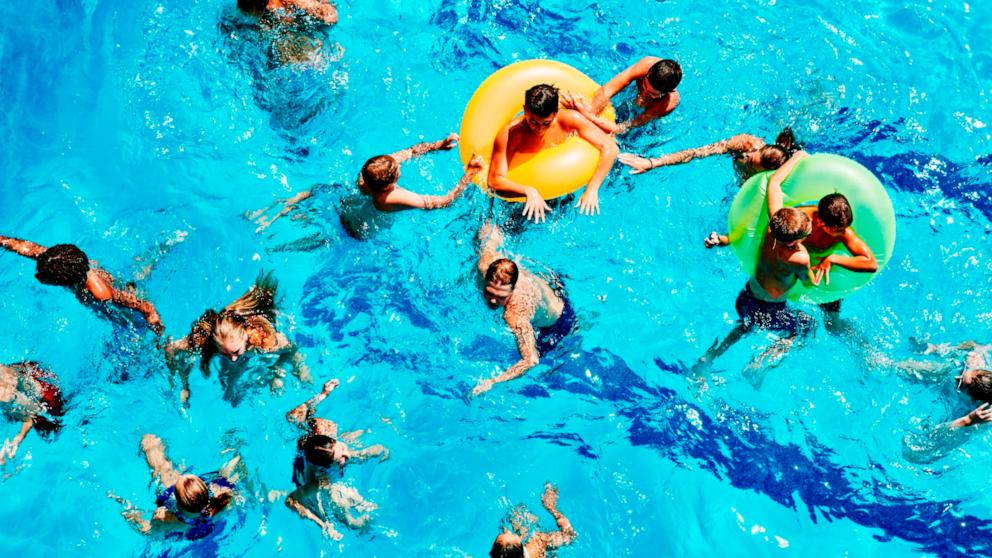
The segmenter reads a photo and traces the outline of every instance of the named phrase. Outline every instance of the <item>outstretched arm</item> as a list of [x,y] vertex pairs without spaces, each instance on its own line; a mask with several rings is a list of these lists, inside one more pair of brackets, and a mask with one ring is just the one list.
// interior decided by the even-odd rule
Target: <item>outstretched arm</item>
[[637,78],[646,75],[651,66],[660,60],[660,58],[648,56],[641,59],[616,75],[602,86],[594,93],[592,101],[590,104],[593,112],[597,114],[601,113],[613,96],[626,87]]
[[164,444],[160,438],[152,434],[145,434],[142,439],[140,445],[152,473],[153,479],[157,480],[167,487],[174,485],[180,476],[166,456]]
[[0,247],[24,256],[35,259],[47,250],[47,248],[29,241],[4,236],[0,235]]
[[393,211],[409,209],[417,209],[428,210],[445,208],[451,205],[464,191],[467,186],[482,167],[483,161],[480,156],[473,155],[464,174],[455,187],[443,196],[421,195],[399,187],[394,188],[385,198],[384,207],[377,205],[378,208]]
[[580,137],[600,150],[599,162],[593,175],[576,205],[582,214],[590,215],[599,213],[598,190],[609,172],[619,153],[619,149],[614,139],[606,134],[596,126],[573,111],[560,111],[559,118],[564,118],[569,127],[578,132]]
[[739,134],[725,140],[699,147],[679,151],[656,158],[646,158],[624,152],[619,157],[620,162],[632,168],[631,174],[643,173],[658,167],[676,165],[687,163],[693,160],[731,152],[743,152],[762,147],[764,143],[760,138],[747,134]]
[[328,25],[332,25],[338,23],[338,14],[334,5],[330,3],[319,0],[291,0],[291,4],[304,12]]
[[503,373],[493,378],[481,380],[472,391],[472,396],[477,396],[489,390],[497,383],[505,382],[519,377],[539,363],[539,355],[537,350],[535,334],[529,319],[521,319],[519,324],[510,325],[516,339],[521,358]]
[[805,152],[799,151],[792,156],[785,164],[775,171],[768,183],[767,188],[767,203],[769,220],[774,216],[776,212],[784,206],[784,196],[782,190],[782,184],[795,168],[799,161],[808,156]]
[[305,426],[314,413],[316,406],[320,403],[336,388],[341,384],[338,379],[332,379],[325,383],[321,391],[303,403],[289,411],[286,416],[288,422],[295,425],[301,426]]
[[533,538],[541,547],[542,553],[548,549],[553,549],[570,544],[574,541],[577,535],[568,518],[557,509],[558,493],[558,489],[549,483],[545,486],[545,491],[542,497],[542,503],[547,511],[554,517],[559,530],[551,533],[539,533]]
[[950,422],[948,426],[952,428],[960,428],[979,424],[992,421],[992,404],[988,403],[984,403],[966,415]]
[[20,429],[17,435],[9,441],[5,441],[2,449],[0,449],[0,464],[4,463],[7,459],[11,459],[15,456],[20,444],[24,439],[33,426],[34,422],[34,418],[28,418],[23,421]]
[[416,144],[408,148],[390,154],[391,157],[395,159],[398,164],[400,164],[415,157],[418,157],[430,152],[438,150],[451,150],[455,145],[460,137],[455,133],[451,133],[444,139],[432,142],[424,142]]
[[158,335],[162,335],[164,331],[164,327],[157,311],[152,303],[138,297],[136,291],[131,287],[124,289],[113,288],[111,296],[112,302],[120,306],[136,310],[142,313],[151,329]]
[[323,519],[302,503],[306,499],[320,489],[320,484],[315,481],[311,481],[298,488],[288,495],[285,500],[286,506],[297,513],[302,517],[310,520],[319,525],[325,535],[335,540],[341,540],[342,536],[339,532],[337,532],[330,521]]
[[504,237],[500,227],[488,222],[480,228],[478,235],[479,245],[479,253],[478,270],[484,276],[492,262],[500,258],[498,247],[503,244]]

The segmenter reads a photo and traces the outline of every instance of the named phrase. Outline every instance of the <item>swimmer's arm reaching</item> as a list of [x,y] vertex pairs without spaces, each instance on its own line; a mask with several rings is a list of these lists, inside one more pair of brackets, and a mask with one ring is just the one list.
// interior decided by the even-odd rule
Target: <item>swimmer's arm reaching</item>
[[598,190],[612,167],[619,153],[619,149],[614,139],[572,110],[559,111],[558,118],[570,129],[577,132],[580,137],[600,150],[600,158],[596,169],[575,207],[580,207],[580,213],[587,215],[599,214]]
[[502,231],[499,227],[487,222],[480,229],[478,234],[479,244],[479,257],[478,268],[480,273],[484,276],[492,262],[500,258],[498,247],[503,244],[504,238]]
[[328,25],[332,25],[338,23],[338,14],[334,5],[320,0],[290,0],[291,4],[302,11]]
[[992,421],[992,404],[988,403],[984,403],[966,415],[948,423],[949,428],[961,428]]
[[488,178],[488,187],[501,195],[515,194],[526,198],[522,215],[527,219],[536,222],[545,220],[545,211],[553,211],[534,187],[516,183],[508,178],[508,164],[507,149],[509,138],[509,126],[505,126],[496,136],[493,147]]
[[537,533],[530,541],[535,541],[541,546],[540,550],[543,552],[547,549],[555,549],[565,545],[571,544],[576,538],[577,534],[566,516],[559,511],[557,507],[558,495],[558,489],[548,482],[545,487],[545,491],[542,497],[542,503],[547,511],[554,517],[559,530],[551,533]]
[[814,285],[818,285],[822,279],[829,285],[829,272],[833,264],[852,271],[866,273],[875,273],[878,269],[878,263],[872,251],[862,239],[849,227],[845,232],[843,239],[844,245],[852,255],[848,256],[836,253],[829,255],[823,259],[814,267],[815,277]]
[[150,468],[153,480],[157,480],[167,487],[174,485],[180,476],[166,456],[164,444],[160,438],[152,434],[145,434],[142,438],[140,446],[145,456],[147,462]]
[[800,151],[791,157],[788,161],[775,171],[768,183],[767,188],[767,206],[769,219],[773,218],[775,213],[784,206],[784,196],[782,190],[782,183],[792,172],[800,160],[808,156],[805,152]]
[[29,417],[22,422],[21,428],[16,436],[10,440],[4,442],[3,447],[0,451],[0,464],[3,464],[7,459],[11,459],[15,456],[20,444],[31,429],[34,423],[33,417]]
[[623,133],[626,129],[626,123],[622,124],[618,124],[604,118],[599,117],[597,113],[593,112],[591,107],[580,94],[572,92],[564,92],[561,97],[561,104],[562,108],[574,110],[578,112],[584,117],[598,127],[607,134]]
[[652,65],[661,60],[660,58],[648,56],[641,59],[616,75],[594,92],[591,104],[592,111],[597,114],[601,113],[612,97],[625,88],[632,82],[640,77],[646,76]]
[[320,483],[314,480],[311,480],[288,495],[285,500],[286,506],[304,518],[312,521],[321,527],[324,535],[336,540],[341,540],[343,535],[337,531],[335,529],[329,520],[322,519],[315,513],[302,503],[302,502],[320,489]]
[[422,195],[397,187],[387,194],[382,204],[377,203],[376,208],[392,211],[411,209],[433,210],[449,207],[464,191],[468,185],[483,166],[483,159],[477,155],[473,155],[465,172],[455,187],[444,196]]
[[136,310],[143,314],[149,326],[157,335],[161,335],[164,331],[164,326],[157,311],[151,302],[138,298],[137,294],[132,286],[124,290],[113,288],[110,300],[119,306]]
[[4,236],[0,235],[0,247],[16,253],[20,255],[35,259],[47,250],[47,248],[29,241]]
[[493,378],[481,380],[472,391],[472,396],[477,396],[489,390],[497,383],[505,382],[519,377],[531,368],[537,365],[539,361],[539,355],[537,350],[535,333],[528,316],[517,319],[508,317],[507,321],[516,339],[521,358],[503,373]]
[[691,148],[654,158],[646,158],[625,152],[619,156],[620,162],[632,168],[629,174],[640,174],[658,167],[676,165],[687,163],[695,159],[699,159],[730,152],[743,152],[762,147],[764,143],[760,138],[747,134],[740,134],[722,141],[695,148]]
[[316,406],[323,401],[335,389],[340,385],[339,380],[333,379],[326,382],[323,386],[322,391],[318,393],[305,402],[297,406],[287,413],[286,417],[288,422],[298,426],[305,427],[307,423],[314,414]]
[[379,457],[381,462],[387,460],[389,456],[389,450],[380,444],[376,444],[370,447],[351,453],[351,460],[365,461],[374,457]]
[[451,133],[444,139],[433,142],[424,142],[416,144],[408,148],[390,154],[390,156],[396,160],[397,164],[400,164],[415,157],[418,157],[430,152],[438,150],[451,150],[457,143],[459,136],[455,133]]

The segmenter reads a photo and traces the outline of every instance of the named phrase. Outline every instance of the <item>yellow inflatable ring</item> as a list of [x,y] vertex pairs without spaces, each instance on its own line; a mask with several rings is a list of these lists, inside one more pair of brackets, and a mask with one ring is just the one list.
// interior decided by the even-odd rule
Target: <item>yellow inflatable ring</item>
[[[582,95],[589,101],[600,86],[582,73],[566,64],[549,60],[529,60],[514,63],[491,74],[478,88],[472,96],[464,112],[460,132],[460,158],[466,165],[473,153],[481,155],[485,162],[484,170],[476,176],[476,183],[485,190],[489,163],[495,138],[499,131],[521,113],[526,90],[536,85],[544,83],[553,85],[563,91],[571,91]],[[573,136],[558,145],[535,154],[519,154],[509,161],[508,178],[515,182],[535,187],[544,199],[553,199],[575,191],[587,183],[594,173],[599,161],[599,150],[578,136]],[[612,106],[607,106],[600,116],[615,121],[615,115]],[[522,196],[508,201],[523,201]]]

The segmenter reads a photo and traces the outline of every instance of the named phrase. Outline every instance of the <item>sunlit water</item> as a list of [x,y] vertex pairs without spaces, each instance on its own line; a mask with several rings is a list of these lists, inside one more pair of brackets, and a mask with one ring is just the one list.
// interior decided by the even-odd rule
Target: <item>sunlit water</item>
[[[82,308],[68,292],[36,283],[29,260],[0,253],[1,362],[38,359],[59,373],[72,401],[65,430],[53,444],[30,434],[13,463],[3,466],[0,548],[10,556],[179,554],[212,555],[484,556],[508,510],[523,502],[553,526],[540,507],[542,484],[553,480],[580,538],[562,556],[992,555],[992,501],[985,490],[991,433],[981,430],[948,454],[922,466],[905,458],[903,439],[962,410],[943,388],[910,380],[879,361],[912,357],[911,336],[939,341],[986,340],[992,316],[989,253],[992,62],[990,9],[980,2],[607,2],[341,2],[341,24],[313,35],[321,44],[306,64],[273,63],[273,39],[241,21],[231,0],[162,3],[61,0],[0,5],[0,173],[0,232],[48,245],[71,241],[126,281],[153,258],[157,265],[140,285],[177,338],[206,307],[221,307],[249,287],[260,270],[274,270],[282,286],[282,328],[302,345],[318,385],[288,384],[281,398],[259,389],[235,409],[222,399],[216,379],[194,375],[191,407],[182,412],[153,338],[144,329],[113,326]],[[844,309],[870,351],[818,329],[754,389],[740,371],[768,339],[756,334],[718,361],[703,395],[686,379],[686,368],[734,323],[734,299],[746,279],[732,254],[706,252],[701,241],[709,230],[722,227],[736,184],[729,159],[715,158],[635,177],[615,168],[601,194],[602,215],[592,219],[560,206],[548,223],[508,234],[508,248],[537,270],[560,273],[578,314],[580,331],[528,375],[471,402],[465,397],[473,384],[516,360],[512,335],[480,298],[475,280],[475,231],[491,213],[491,201],[475,189],[448,211],[400,215],[371,241],[357,242],[342,232],[336,210],[365,158],[454,132],[473,89],[493,70],[517,60],[544,57],[571,63],[601,83],[645,53],[678,58],[683,67],[682,103],[672,116],[622,139],[622,150],[657,155],[746,132],[770,138],[791,124],[810,150],[851,156],[874,171],[888,188],[897,212],[898,240],[890,265],[870,287],[847,299]],[[350,466],[345,479],[379,507],[374,528],[333,543],[265,493],[289,488],[295,435],[282,416],[333,376],[343,380],[320,413],[392,450],[389,461]],[[162,435],[174,459],[199,472],[216,469],[225,447],[239,446],[251,474],[240,524],[197,546],[152,543],[130,530],[105,492],[112,490],[151,512],[154,501],[138,442],[145,431]],[[417,191],[444,193],[462,173],[455,153],[442,151],[404,166],[401,183]],[[318,184],[318,195],[261,235],[241,213]]]

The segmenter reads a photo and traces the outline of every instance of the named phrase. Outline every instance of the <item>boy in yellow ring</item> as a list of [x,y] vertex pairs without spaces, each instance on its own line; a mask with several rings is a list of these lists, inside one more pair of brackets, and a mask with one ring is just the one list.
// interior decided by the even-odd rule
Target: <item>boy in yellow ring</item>
[[614,140],[595,125],[576,111],[567,109],[559,111],[559,100],[558,89],[548,84],[541,84],[526,90],[523,118],[515,120],[503,128],[497,135],[494,142],[488,178],[488,187],[502,196],[522,196],[526,198],[523,211],[525,218],[543,222],[545,218],[545,212],[551,210],[536,188],[530,185],[516,183],[507,177],[509,164],[517,153],[536,153],[564,142],[569,136],[576,134],[601,151],[597,168],[576,205],[584,215],[599,214],[598,191],[619,153],[619,149]]

